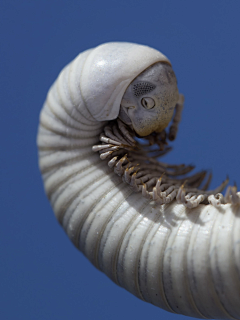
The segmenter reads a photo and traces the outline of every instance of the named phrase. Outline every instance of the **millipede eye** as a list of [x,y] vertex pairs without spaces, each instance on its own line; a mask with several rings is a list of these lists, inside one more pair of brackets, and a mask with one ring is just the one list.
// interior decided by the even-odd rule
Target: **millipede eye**
[[146,109],[151,109],[155,106],[155,102],[152,98],[148,97],[144,98],[142,98],[141,102],[142,106]]

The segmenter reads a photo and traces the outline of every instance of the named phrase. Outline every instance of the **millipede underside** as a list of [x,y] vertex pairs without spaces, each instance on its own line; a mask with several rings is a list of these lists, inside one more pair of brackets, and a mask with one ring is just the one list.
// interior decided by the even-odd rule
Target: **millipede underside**
[[143,197],[150,199],[156,204],[164,204],[169,203],[176,198],[177,202],[183,204],[190,209],[197,206],[201,203],[206,204],[210,203],[215,206],[227,203],[240,204],[240,192],[237,192],[236,186],[229,186],[224,197],[221,193],[229,182],[228,178],[218,187],[213,190],[207,190],[211,181],[212,175],[204,171],[199,172],[192,175],[188,175],[194,168],[194,166],[181,164],[179,165],[171,165],[163,162],[159,162],[157,158],[164,155],[172,149],[167,146],[167,139],[172,140],[176,137],[176,131],[173,138],[173,131],[170,127],[171,137],[170,139],[165,130],[158,134],[154,133],[144,138],[148,143],[140,143],[133,130],[129,129],[120,119],[108,122],[100,136],[101,144],[93,146],[93,152],[99,152],[101,160],[108,159],[108,166],[112,168],[117,175],[122,177],[123,181],[132,187],[135,192],[141,192]]

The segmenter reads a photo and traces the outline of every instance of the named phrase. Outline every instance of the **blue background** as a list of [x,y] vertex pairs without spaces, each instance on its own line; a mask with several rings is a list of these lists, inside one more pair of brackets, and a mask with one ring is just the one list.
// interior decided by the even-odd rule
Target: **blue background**
[[81,51],[108,41],[127,41],[150,45],[165,53],[171,61],[178,79],[180,91],[185,94],[185,107],[178,137],[173,145],[175,149],[163,160],[173,163],[193,163],[200,169],[212,169],[213,175],[212,187],[218,186],[229,173],[231,184],[235,180],[240,183],[239,121],[240,49],[240,1],[218,0],[205,1],[179,0],[151,0],[145,1],[123,0],[91,0],[67,1],[55,0],[13,1],[0,2],[0,81],[1,111],[0,124],[1,136],[0,195],[1,199],[0,248],[0,319],[58,319],[157,319],[161,318],[182,319],[186,317],[168,313],[141,301],[113,283],[103,274],[96,270],[72,245],[57,222],[44,193],[37,162],[36,137],[39,113],[48,89],[62,68]]

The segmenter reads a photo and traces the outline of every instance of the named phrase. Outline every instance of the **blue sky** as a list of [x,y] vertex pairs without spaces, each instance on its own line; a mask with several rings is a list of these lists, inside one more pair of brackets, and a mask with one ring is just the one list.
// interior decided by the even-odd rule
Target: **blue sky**
[[56,221],[44,192],[37,162],[36,137],[39,113],[48,89],[62,68],[80,52],[108,41],[127,41],[149,45],[163,52],[171,61],[177,77],[180,91],[185,95],[185,107],[178,137],[173,145],[174,149],[164,160],[173,163],[194,163],[198,169],[211,169],[213,174],[212,187],[218,186],[228,173],[231,183],[240,181],[240,152],[238,148],[240,108],[239,98],[240,72],[240,1],[204,0],[200,1],[186,0],[151,0],[145,1],[123,0],[91,0],[65,1],[59,0],[11,1],[1,0],[0,5],[0,36],[1,40],[0,55],[1,116],[0,121],[1,138],[0,195],[2,208],[0,230],[1,243],[0,250],[1,261],[0,266],[0,319],[60,320],[65,319],[157,319],[161,318],[182,319],[186,317],[168,313],[141,301],[111,282],[106,276],[95,269],[80,252],[75,249]]

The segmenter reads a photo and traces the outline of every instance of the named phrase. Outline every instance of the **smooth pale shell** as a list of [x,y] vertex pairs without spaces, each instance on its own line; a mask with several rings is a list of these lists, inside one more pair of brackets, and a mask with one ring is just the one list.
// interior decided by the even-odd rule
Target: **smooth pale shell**
[[151,65],[157,62],[167,62],[170,64],[169,60],[160,52],[147,46],[140,45],[122,42],[123,43],[114,42],[110,43],[106,43],[84,53],[84,57],[80,56],[76,58],[84,62],[79,79],[80,81],[80,88],[86,107],[90,112],[96,121],[102,121],[116,119],[119,113],[120,105],[124,92],[132,80]]

